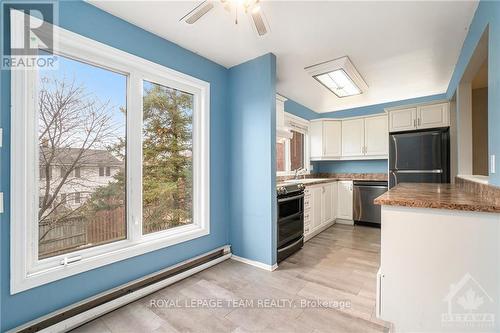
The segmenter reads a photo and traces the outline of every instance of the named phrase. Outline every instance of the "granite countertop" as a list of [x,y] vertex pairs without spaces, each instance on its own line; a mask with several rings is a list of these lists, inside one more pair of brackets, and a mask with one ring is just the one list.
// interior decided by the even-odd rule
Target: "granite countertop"
[[[305,178],[295,180],[298,183],[302,183],[306,186],[316,185],[326,183],[337,181],[345,181],[364,180],[383,181],[387,181],[387,174],[379,173],[370,173],[360,174],[362,173],[354,174],[341,173],[337,174],[315,174],[313,178],[312,175],[309,175]],[[289,185],[293,183],[292,178],[287,181],[283,179],[277,180],[277,186]],[[290,178],[288,177],[279,177],[282,178]]]
[[391,189],[374,200],[374,204],[382,205],[403,206],[407,207],[445,209],[453,210],[500,213],[500,198],[494,196],[486,197],[482,196],[477,193],[468,191],[459,185],[453,184],[404,183],[403,183]]

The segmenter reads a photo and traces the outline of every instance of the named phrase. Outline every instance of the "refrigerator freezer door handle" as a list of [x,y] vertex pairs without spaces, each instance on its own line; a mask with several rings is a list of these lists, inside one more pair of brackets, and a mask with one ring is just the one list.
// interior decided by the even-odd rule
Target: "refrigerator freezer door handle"
[[394,171],[401,174],[405,173],[408,174],[425,173],[429,173],[438,174],[443,173],[443,170],[441,169],[437,169],[433,170],[396,170]]
[[394,152],[395,156],[394,159],[395,163],[394,168],[397,169],[398,169],[398,149],[396,137],[395,135],[391,135],[392,141],[393,139],[394,147]]

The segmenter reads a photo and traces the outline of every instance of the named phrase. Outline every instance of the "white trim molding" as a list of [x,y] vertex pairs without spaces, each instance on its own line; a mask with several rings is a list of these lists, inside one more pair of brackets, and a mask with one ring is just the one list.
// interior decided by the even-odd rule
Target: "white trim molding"
[[243,263],[269,271],[274,271],[278,266],[276,263],[273,265],[264,264],[264,263],[245,258],[232,254],[230,259]]
[[[127,239],[42,259],[38,259],[38,168],[37,101],[37,70],[16,70],[11,72],[11,91],[12,97],[11,120],[11,264],[11,295],[34,287],[135,256],[204,236],[210,234],[210,84],[206,82],[55,26],[54,31],[58,36],[58,47],[54,50],[55,54],[113,71],[127,76],[127,144],[126,161],[127,165],[126,180],[127,213],[126,219]],[[142,108],[143,81],[149,81],[185,92],[193,95],[193,224],[186,225],[150,234],[142,234]],[[11,11],[11,39],[23,38],[21,31],[23,14],[17,11]]]

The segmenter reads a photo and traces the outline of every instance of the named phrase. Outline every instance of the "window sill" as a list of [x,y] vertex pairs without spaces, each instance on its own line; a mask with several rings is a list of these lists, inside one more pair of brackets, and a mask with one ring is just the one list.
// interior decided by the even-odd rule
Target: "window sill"
[[[11,294],[14,294],[74,275],[94,269],[116,262],[144,254],[194,239],[210,234],[208,226],[204,228],[193,224],[186,226],[180,227],[144,236],[140,242],[129,240],[124,240],[111,243],[84,250],[72,252],[70,257],[77,256],[82,256],[81,260],[66,265],[62,265],[47,267],[43,263],[47,261],[61,261],[66,256],[63,255],[41,260],[39,267],[32,267],[30,271],[20,276],[16,276],[16,269],[12,269],[11,286]],[[18,263],[12,261],[11,266],[18,266]]]
[[[295,173],[293,172],[276,172],[276,176],[279,177],[295,176]],[[310,171],[306,171],[308,172],[305,172],[298,174],[298,177],[306,176],[311,174]]]

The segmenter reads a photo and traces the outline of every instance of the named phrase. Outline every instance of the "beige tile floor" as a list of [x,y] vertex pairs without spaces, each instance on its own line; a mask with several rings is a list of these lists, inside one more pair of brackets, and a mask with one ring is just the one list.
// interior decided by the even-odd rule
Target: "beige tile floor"
[[[375,318],[376,273],[378,269],[380,257],[380,229],[357,226],[334,225],[306,243],[303,249],[281,263],[276,271],[270,272],[231,260],[226,261],[108,314],[73,331],[78,333],[91,332],[114,333],[139,332],[201,332],[205,333],[232,332],[357,332],[387,332],[390,325]],[[347,301],[350,306],[339,308],[336,301]],[[330,308],[318,307],[318,301],[328,304]],[[196,302],[205,302],[200,306],[196,306]]]

